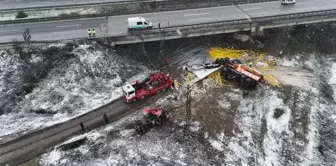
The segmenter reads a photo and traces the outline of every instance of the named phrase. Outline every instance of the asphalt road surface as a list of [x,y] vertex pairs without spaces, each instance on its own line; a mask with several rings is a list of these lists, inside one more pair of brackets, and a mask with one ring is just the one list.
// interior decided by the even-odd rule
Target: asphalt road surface
[[127,1],[133,1],[131,0],[20,0],[2,1],[0,0],[0,10],[8,10],[15,9],[32,8],[43,7],[58,6],[77,5],[89,4],[98,3],[114,2]]
[[96,28],[96,37],[111,36],[116,36],[127,33],[127,17],[141,16],[152,22],[156,28],[159,22],[162,27],[191,24],[240,19],[247,19],[253,17],[259,17],[293,13],[324,10],[331,9],[336,9],[336,0],[302,0],[293,5],[284,6],[278,1],[259,3],[247,4],[236,6],[231,6],[207,8],[186,10],[152,13],[115,16],[98,18],[80,19],[76,20],[56,21],[35,23],[4,25],[0,25],[0,43],[15,41],[23,41],[22,34],[26,28],[29,28],[33,40],[37,41],[52,40],[61,40],[85,37],[88,37],[87,29]]

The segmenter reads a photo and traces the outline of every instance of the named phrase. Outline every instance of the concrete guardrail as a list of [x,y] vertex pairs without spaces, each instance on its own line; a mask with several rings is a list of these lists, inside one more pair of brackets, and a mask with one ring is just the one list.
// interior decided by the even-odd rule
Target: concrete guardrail
[[[332,21],[336,20],[336,9],[331,10],[317,11],[299,13],[291,14],[287,14],[264,17],[257,17],[249,19],[230,20],[228,21],[214,22],[199,24],[186,25],[166,27],[160,29],[156,28],[151,30],[137,31],[132,32],[128,34],[122,36],[110,37],[109,42],[113,42],[116,44],[124,44],[133,43],[130,41],[155,41],[154,38],[159,39],[166,39],[174,36],[177,38],[192,36],[193,33],[198,33],[207,32],[207,34],[218,34],[214,31],[220,31],[221,33],[225,33],[241,31],[246,31],[251,30],[252,27],[258,27],[271,28],[285,26],[300,24]],[[178,35],[177,29],[182,33]],[[201,36],[202,34],[198,35]]]

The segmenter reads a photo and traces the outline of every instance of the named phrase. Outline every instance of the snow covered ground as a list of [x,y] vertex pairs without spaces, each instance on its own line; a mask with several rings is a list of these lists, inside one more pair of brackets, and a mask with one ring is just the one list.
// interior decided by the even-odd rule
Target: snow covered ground
[[[60,9],[42,10],[35,10],[25,11],[25,13],[29,16],[23,19],[40,18],[55,17],[66,14],[71,14],[75,13],[80,15],[95,14],[96,14],[98,10],[97,7],[93,6],[91,7],[72,8],[68,9]],[[15,20],[16,18],[17,12],[12,12],[0,12],[0,21],[11,20]]]
[[[335,103],[332,91],[336,91],[335,80],[335,69],[336,63],[332,61],[332,55],[311,54],[309,60],[295,59],[284,59],[280,64],[301,69],[309,64],[311,77],[301,80],[309,82],[309,87],[299,87],[302,83],[298,82],[298,86],[292,86],[297,81],[292,81],[280,89],[262,86],[256,91],[249,94],[247,98],[243,98],[241,90],[234,87],[226,87],[216,88],[209,86],[209,82],[205,81],[203,85],[193,89],[193,122],[187,133],[183,130],[185,105],[183,105],[184,99],[173,100],[171,95],[156,102],[163,105],[170,111],[170,122],[163,127],[155,129],[141,137],[135,135],[131,124],[136,119],[141,117],[141,111],[103,128],[90,132],[87,136],[89,140],[79,147],[66,151],[55,149],[43,155],[40,161],[41,165],[203,165],[279,166],[286,165],[335,165],[336,158],[333,139],[336,134],[334,126],[336,122]],[[203,54],[201,50],[193,49],[183,54],[189,55],[188,59],[193,61],[192,55],[198,60],[197,54]],[[181,64],[189,63],[185,61]]]
[[145,78],[148,70],[145,66],[117,55],[111,50],[104,50],[98,46],[69,44],[62,44],[42,50],[32,50],[29,54],[23,53],[20,55],[12,51],[0,50],[0,119],[1,125],[0,132],[0,136],[26,132],[64,121],[72,117],[88,112],[88,111],[107,103],[121,96],[121,86],[127,81]]

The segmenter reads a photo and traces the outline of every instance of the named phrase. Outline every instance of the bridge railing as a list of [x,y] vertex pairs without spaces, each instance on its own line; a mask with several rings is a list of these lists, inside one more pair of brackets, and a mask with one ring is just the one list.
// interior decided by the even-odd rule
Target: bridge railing
[[258,3],[274,1],[279,1],[277,0],[210,0],[206,1],[202,0],[184,1],[176,0],[171,0],[167,1],[164,1],[160,2],[160,0],[157,4],[157,9],[151,9],[154,11],[159,12],[163,10],[166,11],[178,10],[189,9],[199,8],[210,7],[227,6],[232,5],[236,5],[254,3]]
[[152,29],[153,30],[133,31],[129,32],[129,34],[122,36],[114,37],[110,40],[115,41],[126,41],[144,39],[149,39],[155,37],[166,37],[179,35],[177,31],[178,29],[182,34],[195,32],[199,33],[206,32],[210,30],[220,30],[239,29],[268,25],[279,23],[285,23],[301,21],[310,21],[315,20],[332,18],[336,18],[336,8],[331,10],[319,11],[306,12],[290,14],[286,14],[264,17],[257,17],[250,19],[228,20],[229,21],[212,22],[196,24],[165,27],[160,29],[156,28]]

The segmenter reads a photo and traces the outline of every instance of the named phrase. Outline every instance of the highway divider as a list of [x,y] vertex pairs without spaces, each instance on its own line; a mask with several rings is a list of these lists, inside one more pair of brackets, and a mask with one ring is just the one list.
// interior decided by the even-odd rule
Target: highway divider
[[[11,20],[0,21],[0,25],[10,24],[14,24],[36,22],[41,22],[61,20],[67,20],[85,18],[90,18],[112,16],[119,15],[134,14],[149,13],[167,11],[181,10],[211,7],[215,7],[224,6],[244,4],[249,3],[253,3],[273,1],[278,1],[276,0],[239,0],[241,1],[233,0],[212,0],[208,1],[202,0],[193,1],[189,0],[180,1],[176,0],[165,0],[161,1],[129,1],[109,3],[102,3],[86,5],[75,5],[70,7],[82,7],[89,6],[91,7],[95,5],[100,7],[107,8],[111,7],[112,8],[121,9],[119,10],[108,10],[100,13],[80,15],[81,14],[72,14],[62,15],[54,17],[34,18],[27,18]],[[63,8],[64,9],[69,9],[69,5],[65,7],[47,7],[49,8],[43,7],[37,9],[42,10],[49,10],[54,9],[54,10]],[[130,5],[135,5],[139,6],[139,9],[133,9],[126,7]],[[37,8],[27,8],[26,10],[34,10]]]

